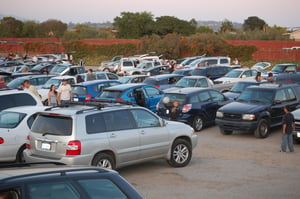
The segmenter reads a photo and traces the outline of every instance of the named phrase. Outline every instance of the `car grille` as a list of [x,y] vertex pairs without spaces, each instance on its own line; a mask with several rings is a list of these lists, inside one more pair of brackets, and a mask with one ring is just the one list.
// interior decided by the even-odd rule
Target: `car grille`
[[242,115],[240,114],[228,113],[224,113],[224,119],[231,120],[241,120],[242,119]]

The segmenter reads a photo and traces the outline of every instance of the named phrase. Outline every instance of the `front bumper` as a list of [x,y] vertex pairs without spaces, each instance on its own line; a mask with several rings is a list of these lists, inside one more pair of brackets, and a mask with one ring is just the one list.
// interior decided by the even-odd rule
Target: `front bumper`
[[257,128],[258,124],[258,121],[244,121],[246,120],[237,121],[221,120],[223,119],[216,118],[215,121],[216,124],[221,128],[225,130],[236,131],[245,131],[249,132],[253,131]]

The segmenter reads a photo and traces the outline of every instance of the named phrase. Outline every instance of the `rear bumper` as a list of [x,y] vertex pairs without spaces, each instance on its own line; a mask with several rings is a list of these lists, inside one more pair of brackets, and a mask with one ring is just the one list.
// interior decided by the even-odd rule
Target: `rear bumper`
[[68,156],[64,156],[61,158],[54,158],[44,157],[32,154],[31,151],[26,149],[23,153],[24,154],[24,158],[26,162],[58,162],[63,163],[69,165],[75,165],[90,166],[92,161],[92,156],[90,155],[84,155]]

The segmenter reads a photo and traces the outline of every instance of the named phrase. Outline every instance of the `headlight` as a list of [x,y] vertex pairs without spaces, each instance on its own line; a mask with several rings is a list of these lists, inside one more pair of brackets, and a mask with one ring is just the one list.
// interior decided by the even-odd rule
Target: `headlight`
[[221,112],[217,111],[216,113],[216,117],[219,118],[223,118],[223,112]]
[[255,119],[255,115],[253,114],[243,114],[242,117],[243,120],[254,120]]

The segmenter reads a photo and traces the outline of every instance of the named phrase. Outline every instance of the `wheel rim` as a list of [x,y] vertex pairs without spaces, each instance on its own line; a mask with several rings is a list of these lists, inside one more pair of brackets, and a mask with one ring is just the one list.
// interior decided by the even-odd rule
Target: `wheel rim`
[[264,122],[260,127],[260,132],[262,136],[263,136],[267,135],[268,131],[268,127]]
[[201,130],[203,126],[203,122],[201,118],[199,116],[197,119],[196,117],[195,124],[195,128],[197,131]]
[[173,152],[173,158],[176,162],[181,164],[188,160],[189,155],[189,151],[187,146],[183,144],[180,144],[176,146]]
[[98,167],[107,168],[112,169],[112,166],[111,162],[107,159],[101,159],[97,164]]

